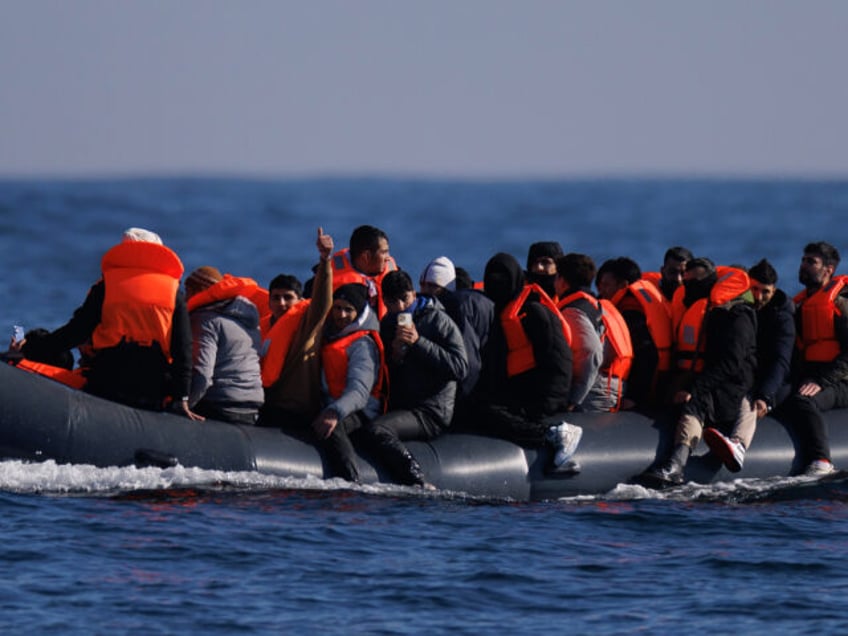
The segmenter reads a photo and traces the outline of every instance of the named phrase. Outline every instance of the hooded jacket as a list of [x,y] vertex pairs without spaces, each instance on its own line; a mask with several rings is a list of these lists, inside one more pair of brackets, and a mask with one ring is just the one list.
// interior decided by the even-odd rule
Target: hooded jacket
[[[757,363],[756,347],[757,329],[757,317],[754,307],[735,293],[748,288],[747,275],[736,269],[719,267],[717,281],[702,289],[687,282],[683,290],[678,290],[675,299],[685,315],[690,309],[704,313],[693,339],[698,351],[696,362],[699,370],[690,377],[691,371],[683,373],[692,380],[687,389],[692,397],[683,407],[683,412],[695,416],[703,422],[720,423],[736,420],[743,397],[753,389]],[[679,333],[684,333],[688,321],[684,318],[677,323],[680,327]],[[692,360],[688,360],[688,368],[692,368]]]
[[322,365],[322,400],[324,408],[334,410],[340,420],[360,410],[371,421],[382,413],[383,405],[381,399],[374,395],[375,384],[383,382],[384,362],[379,345],[367,332],[379,332],[380,326],[374,311],[367,304],[364,310],[355,321],[340,331],[335,331],[331,321],[326,322],[324,330],[322,350],[353,334],[363,334],[348,345],[345,350],[347,359],[346,378],[344,389],[338,397],[331,396],[325,370],[326,356]]
[[[445,428],[450,424],[454,411],[458,382],[464,378],[468,370],[468,363],[461,333],[438,300],[424,296],[418,296],[412,315],[414,324],[420,338],[411,346],[401,361],[389,360],[389,410],[422,410],[427,412]],[[381,336],[384,344],[389,348],[394,339],[397,326],[397,313],[388,313],[381,321]]]
[[259,314],[256,306],[245,297],[236,296],[199,307],[190,313],[193,341],[193,365],[191,389],[189,402],[192,407],[202,400],[225,406],[235,406],[247,408],[260,408],[264,398],[260,372],[259,351],[262,343],[259,328]]
[[757,379],[753,395],[754,399],[762,399],[770,407],[776,406],[781,397],[785,397],[789,392],[791,363],[795,341],[794,303],[782,290],[777,289],[769,302],[757,312]]
[[496,318],[493,323],[488,342],[483,352],[482,370],[477,392],[480,400],[522,411],[534,418],[563,411],[567,408],[571,381],[572,363],[571,351],[566,341],[559,317],[539,302],[538,297],[531,293],[525,302],[521,314],[521,324],[533,348],[535,367],[510,378],[507,373],[507,343],[500,317],[508,304],[523,291],[525,283],[524,271],[510,254],[498,253],[488,262],[484,279],[486,294],[494,301]]

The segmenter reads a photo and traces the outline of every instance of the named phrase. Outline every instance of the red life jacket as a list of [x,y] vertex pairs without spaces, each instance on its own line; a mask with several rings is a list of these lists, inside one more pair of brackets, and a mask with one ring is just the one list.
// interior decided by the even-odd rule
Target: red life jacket
[[675,293],[672,305],[672,310],[675,338],[675,350],[678,370],[701,372],[704,366],[703,355],[706,345],[703,335],[703,325],[705,316],[711,308],[722,305],[744,294],[750,288],[750,281],[746,272],[739,269],[725,266],[716,267],[717,281],[711,290],[708,298],[699,299],[687,308],[684,304],[685,289],[682,285]]
[[812,362],[831,362],[841,353],[840,343],[836,338],[834,318],[842,314],[835,301],[848,282],[848,276],[834,276],[831,281],[821,289],[808,296],[807,290],[801,292],[794,297],[796,311],[800,311],[801,330],[796,339],[796,346],[801,352],[805,361]]
[[[242,277],[235,277],[225,273],[222,280],[199,292],[187,300],[187,307],[189,312],[193,311],[198,308],[212,303],[241,296],[256,304],[256,301],[261,301],[263,291],[253,279]],[[265,305],[267,308],[267,292],[265,292]]]
[[619,378],[619,390],[617,404],[614,410],[618,410],[623,392],[623,382],[628,378],[633,358],[633,349],[629,329],[622,315],[611,301],[603,299],[599,299],[584,291],[578,290],[560,300],[557,305],[560,311],[579,300],[584,300],[597,310],[603,328],[598,331],[602,344],[609,343],[614,355],[611,361],[600,370],[608,377],[608,391],[611,391],[613,377]]
[[162,245],[144,242],[125,242],[112,247],[104,256],[101,264],[105,286],[105,292],[100,323],[92,333],[92,344],[95,351],[116,346],[123,340],[150,347],[156,341],[169,360],[173,316],[180,279],[184,271],[181,261],[173,251]]
[[616,292],[611,302],[618,307],[624,296],[629,292],[639,305],[646,318],[647,327],[659,355],[657,371],[668,371],[671,367],[671,354],[673,343],[673,333],[671,319],[667,302],[656,286],[649,282],[643,280],[639,280]]
[[537,293],[541,303],[553,313],[559,320],[566,342],[571,343],[571,334],[569,326],[549,296],[537,284],[529,284],[508,304],[501,313],[500,319],[507,345],[507,376],[512,377],[536,367],[536,362],[532,344],[527,336],[521,321],[526,314],[520,313],[526,300],[531,292]]
[[270,387],[279,377],[294,337],[301,325],[311,301],[305,298],[283,314],[274,324],[269,331],[264,341],[267,345],[265,353],[260,360],[261,366],[262,383],[265,388]]
[[86,383],[86,379],[83,375],[80,369],[72,370],[43,363],[36,362],[23,358],[16,364],[17,368],[41,375],[75,389],[82,389]]
[[337,400],[343,393],[346,387],[348,366],[347,348],[355,341],[362,337],[370,337],[376,343],[379,353],[379,368],[377,380],[371,390],[371,395],[378,399],[385,408],[387,401],[388,378],[383,345],[378,331],[357,331],[336,340],[326,342],[322,347],[322,369],[327,385],[330,397]]
[[363,284],[376,294],[376,304],[372,296],[372,306],[377,313],[377,318],[381,319],[387,312],[382,296],[382,279],[390,272],[398,269],[393,257],[389,257],[386,267],[377,276],[369,276],[354,268],[350,260],[348,247],[335,253],[331,261],[333,273],[333,291],[343,285],[353,283]]

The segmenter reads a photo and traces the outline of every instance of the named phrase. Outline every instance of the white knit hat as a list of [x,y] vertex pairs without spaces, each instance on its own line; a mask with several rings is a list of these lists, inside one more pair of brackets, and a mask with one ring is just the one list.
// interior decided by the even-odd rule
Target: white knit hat
[[141,228],[132,227],[124,231],[123,236],[123,242],[141,242],[154,243],[159,245],[163,245],[163,242],[159,235],[151,231]]
[[419,283],[431,283],[452,291],[456,289],[456,274],[453,262],[445,256],[441,256],[430,262],[425,268],[421,275]]

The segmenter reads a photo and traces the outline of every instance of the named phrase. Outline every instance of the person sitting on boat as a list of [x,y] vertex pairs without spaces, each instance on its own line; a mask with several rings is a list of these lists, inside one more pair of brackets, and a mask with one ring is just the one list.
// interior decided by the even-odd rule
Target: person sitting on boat
[[420,295],[438,298],[448,314],[458,326],[462,336],[468,362],[468,371],[459,384],[454,416],[454,421],[466,419],[466,407],[480,375],[481,365],[481,351],[486,343],[494,317],[494,304],[482,291],[470,288],[456,289],[457,273],[453,263],[449,258],[442,256],[431,261],[423,270],[419,279]]
[[779,419],[788,425],[797,442],[797,458],[792,470],[793,474],[823,475],[834,471],[829,442],[822,413],[829,410],[848,406],[848,284],[848,277],[834,275],[841,256],[835,247],[823,241],[806,245],[799,269],[799,282],[806,288],[794,297],[797,340],[792,372],[793,391],[776,413]]
[[753,393],[753,407],[756,417],[752,417],[748,412],[748,404],[744,403],[732,435],[727,435],[715,428],[705,428],[704,440],[714,454],[720,458],[727,469],[733,472],[739,472],[743,466],[745,453],[753,440],[757,419],[764,417],[787,398],[791,390],[791,362],[795,341],[794,306],[791,299],[781,290],[776,288],[777,272],[765,258],[747,270],[757,316],[757,368]]
[[295,276],[288,274],[279,274],[272,279],[268,288],[268,299],[269,313],[260,320],[260,329],[263,339],[266,338],[271,328],[282,315],[303,300],[303,288],[301,283]]
[[333,294],[333,304],[324,328],[321,359],[322,377],[322,410],[312,422],[312,428],[325,450],[332,474],[352,482],[359,482],[359,474],[350,435],[383,413],[387,389],[384,353],[379,333],[380,326],[375,313],[369,306],[368,287],[357,283],[349,283],[338,288]]
[[452,421],[458,382],[463,379],[468,369],[467,357],[459,329],[437,299],[416,295],[410,276],[404,271],[399,270],[387,273],[382,282],[382,293],[388,312],[381,321],[381,337],[386,349],[389,383],[388,412],[364,428],[363,432],[395,481],[403,484],[430,487],[421,466],[402,442],[408,440],[429,440],[446,431]]
[[37,328],[27,331],[22,339],[18,340],[18,333],[11,338],[9,350],[3,356],[4,360],[20,369],[44,376],[73,388],[82,389],[85,385],[85,379],[82,368],[74,368],[75,362],[73,354],[70,349],[33,358],[26,358],[21,351],[25,343],[30,343],[29,354],[38,356],[39,348],[38,342],[50,336],[50,332],[43,328]]
[[595,264],[589,255],[572,253],[559,257],[556,262],[557,274],[555,281],[558,307],[569,326],[570,336],[569,342],[573,357],[573,371],[569,410],[593,412],[610,412],[619,408],[632,358],[632,345],[626,323],[616,308],[608,301],[601,301],[590,291],[596,272]]
[[475,414],[468,424],[481,433],[504,439],[526,447],[550,450],[551,460],[549,470],[553,472],[576,472],[579,468],[571,460],[582,435],[582,429],[562,420],[568,406],[572,369],[572,354],[567,342],[567,325],[551,299],[537,285],[526,285],[524,272],[515,258],[505,253],[497,253],[487,262],[484,275],[485,294],[493,301],[495,317],[487,343],[482,352],[482,371],[474,394]]
[[141,228],[130,228],[124,232],[121,242],[108,250],[101,260],[102,278],[91,287],[83,304],[74,313],[69,322],[38,342],[26,343],[22,349],[24,356],[35,358],[72,349],[90,342],[91,356],[85,371],[87,392],[138,408],[162,411],[170,397],[178,411],[192,418],[198,417],[189,410],[188,401],[191,376],[191,331],[184,298],[179,285],[184,268],[178,256],[164,245],[157,234]]
[[358,283],[366,285],[369,289],[369,300],[372,307],[377,313],[379,320],[386,314],[386,308],[382,295],[382,281],[387,274],[398,269],[394,259],[390,256],[388,238],[385,232],[373,226],[365,225],[356,228],[351,235],[348,248],[336,252],[332,259],[334,289],[349,283]]
[[543,241],[531,244],[527,258],[527,267],[525,275],[527,283],[539,285],[552,299],[555,295],[556,259],[563,255],[563,250],[559,242],[553,241]]
[[[756,419],[749,395],[753,387],[756,368],[756,312],[745,296],[749,287],[748,275],[742,270],[730,267],[717,267],[707,258],[697,258],[687,262],[683,286],[675,295],[673,306],[675,331],[674,367],[671,380],[674,389],[671,416],[673,431],[662,430],[663,437],[654,463],[637,477],[637,481],[648,487],[665,487],[683,483],[685,467],[692,452],[698,444],[705,426],[716,428],[730,437],[755,424]],[[739,417],[744,411],[752,421],[740,424]]]
[[259,351],[261,344],[258,307],[248,299],[258,287],[254,280],[223,275],[215,267],[203,266],[194,270],[186,279],[185,290],[193,337],[193,369],[189,403],[192,410],[205,417],[237,424],[255,424],[264,399],[260,370]]
[[658,272],[643,272],[642,276],[646,280],[654,284],[661,292],[669,309],[675,292],[682,284],[686,263],[693,258],[691,251],[683,247],[677,246],[668,249],[664,255],[663,264]]
[[261,361],[262,380],[265,391],[265,400],[258,423],[263,426],[283,427],[294,432],[307,427],[320,410],[320,361],[321,333],[332,304],[333,275],[330,260],[333,250],[333,238],[318,227],[316,245],[319,255],[312,296],[294,305],[281,316],[269,331],[263,343],[263,355]]
[[627,257],[620,257],[603,262],[596,276],[596,285],[600,299],[609,301],[619,310],[629,330],[633,351],[633,358],[622,402],[622,409],[640,408],[655,409],[660,403],[658,390],[664,383],[670,369],[673,336],[670,316],[658,289],[648,281],[643,280],[639,264]]

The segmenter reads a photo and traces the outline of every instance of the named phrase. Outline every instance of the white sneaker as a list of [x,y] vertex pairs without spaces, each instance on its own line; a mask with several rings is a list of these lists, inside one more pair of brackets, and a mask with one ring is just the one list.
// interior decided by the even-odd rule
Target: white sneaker
[[576,451],[582,436],[583,431],[581,427],[562,421],[559,425],[550,426],[546,438],[554,445],[555,453],[553,459],[553,464],[555,468],[559,468],[565,465],[569,461]]
[[802,473],[806,476],[821,476],[833,473],[835,469],[832,463],[825,459],[818,459],[810,463]]
[[735,473],[741,471],[743,465],[746,450],[743,444],[737,439],[727,437],[715,428],[705,428],[703,437],[705,442],[713,453],[718,457],[729,471]]

